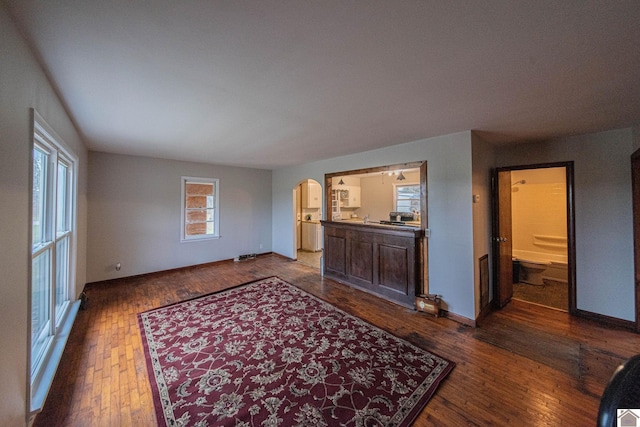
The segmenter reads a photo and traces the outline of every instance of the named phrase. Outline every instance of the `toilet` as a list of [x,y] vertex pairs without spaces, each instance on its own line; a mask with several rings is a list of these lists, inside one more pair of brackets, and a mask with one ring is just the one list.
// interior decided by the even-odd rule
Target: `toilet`
[[517,259],[519,263],[520,269],[519,278],[519,282],[533,285],[542,286],[544,285],[543,276],[548,267],[552,263],[543,261],[541,262],[536,262],[527,260]]

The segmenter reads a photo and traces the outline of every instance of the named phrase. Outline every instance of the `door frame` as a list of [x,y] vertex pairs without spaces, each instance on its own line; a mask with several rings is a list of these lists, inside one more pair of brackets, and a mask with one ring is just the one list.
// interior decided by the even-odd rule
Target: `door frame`
[[640,148],[631,155],[632,189],[633,226],[634,254],[634,277],[635,299],[635,328],[636,332],[640,333]]
[[492,304],[498,309],[503,307],[509,303],[513,295],[512,247],[511,200],[511,169],[499,168],[493,171],[491,180],[492,202],[492,245],[494,280]]
[[[558,162],[511,166],[495,168],[492,172],[492,233],[493,281],[493,308],[501,308],[509,302],[510,298],[500,294],[501,290],[510,287],[512,293],[512,285],[501,283],[499,278],[504,277],[501,269],[510,270],[511,266],[507,267],[500,263],[499,257],[500,253],[500,244],[505,242],[501,240],[499,214],[500,207],[499,192],[500,185],[499,178],[500,172],[508,172],[516,170],[537,169],[560,167],[565,167],[567,230],[568,312],[572,315],[577,315],[576,292],[576,255],[575,232],[575,206],[574,183],[574,161]],[[510,180],[508,186],[509,190],[511,186]],[[503,183],[503,188],[507,187]]]

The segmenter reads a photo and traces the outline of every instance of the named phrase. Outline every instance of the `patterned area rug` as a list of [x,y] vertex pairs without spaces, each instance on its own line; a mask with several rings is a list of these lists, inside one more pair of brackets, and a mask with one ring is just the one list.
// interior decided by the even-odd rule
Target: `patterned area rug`
[[407,426],[415,419],[441,382],[453,368],[453,363],[419,348],[349,314],[276,277],[271,277],[217,293],[138,314],[159,425],[172,426],[339,426]]

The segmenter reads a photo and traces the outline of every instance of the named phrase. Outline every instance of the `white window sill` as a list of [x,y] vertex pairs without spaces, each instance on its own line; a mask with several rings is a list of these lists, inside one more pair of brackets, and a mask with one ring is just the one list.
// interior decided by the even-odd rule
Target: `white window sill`
[[47,361],[43,371],[42,378],[35,389],[32,389],[32,396],[30,400],[29,426],[34,419],[35,415],[41,411],[43,407],[51,385],[53,381],[67,341],[77,314],[80,304],[80,299],[71,304],[63,324],[61,326],[51,352],[50,356]]
[[180,242],[182,243],[199,242],[210,240],[215,240],[220,239],[220,235],[205,235],[207,236],[199,237],[193,237],[185,239],[186,238],[181,238]]

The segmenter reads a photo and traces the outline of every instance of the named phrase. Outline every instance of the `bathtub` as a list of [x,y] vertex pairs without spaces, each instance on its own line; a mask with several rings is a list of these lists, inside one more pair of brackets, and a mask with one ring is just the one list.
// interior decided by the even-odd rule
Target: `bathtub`
[[566,283],[568,275],[567,264],[567,256],[562,254],[557,254],[524,250],[512,249],[512,257],[514,261],[532,264],[538,264],[544,269],[541,273],[541,277],[542,281],[547,280],[552,280]]

